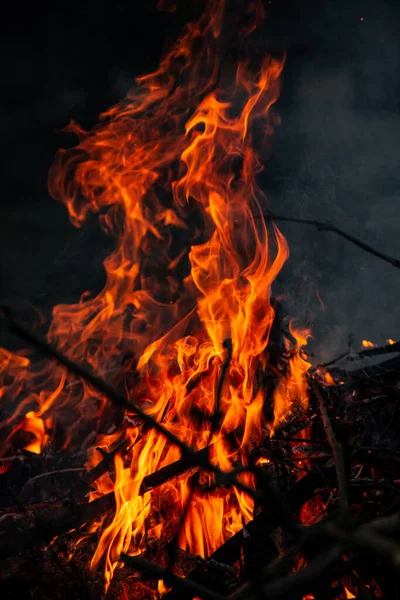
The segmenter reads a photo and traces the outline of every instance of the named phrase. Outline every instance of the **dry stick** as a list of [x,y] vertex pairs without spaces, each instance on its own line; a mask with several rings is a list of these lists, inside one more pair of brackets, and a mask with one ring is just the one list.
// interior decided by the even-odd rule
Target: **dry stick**
[[121,561],[128,566],[141,571],[157,579],[162,579],[179,590],[186,593],[202,598],[202,600],[226,600],[227,597],[211,590],[189,579],[180,577],[174,574],[170,569],[162,567],[154,562],[147,561],[137,556],[131,556],[123,553],[120,558]]
[[265,215],[262,216],[268,221],[275,221],[290,222],[307,225],[315,226],[320,231],[326,231],[334,233],[344,238],[371,254],[389,263],[398,268],[400,268],[400,260],[389,256],[370,246],[364,242],[342,230],[331,223],[310,219],[305,219],[281,216],[269,214]]
[[[325,552],[321,553],[303,569],[292,574],[265,585],[256,597],[261,598],[278,600],[280,598],[298,598],[293,594],[307,594],[310,585],[314,585],[328,576],[330,580],[334,581],[337,577],[337,571],[334,567],[342,558],[343,547],[337,543]],[[342,562],[339,569],[341,573],[347,569],[352,569],[353,561],[352,556],[347,560]],[[232,596],[232,600],[242,599],[250,600],[251,596]]]
[[400,549],[397,543],[391,540],[386,539],[377,532],[379,531],[368,525],[363,526],[349,533],[341,529],[331,522],[326,525],[326,533],[336,539],[344,543],[350,547],[356,550],[370,553],[377,556],[386,561],[390,561],[396,568],[400,568]]
[[124,452],[128,451],[128,446],[130,445],[130,441],[124,438],[122,441],[118,441],[114,447],[108,452],[99,447],[97,449],[102,455],[102,459],[94,468],[89,471],[87,471],[80,481],[80,489],[86,494],[89,489],[91,484],[93,483],[109,470],[109,468],[115,457],[120,452]]
[[[144,477],[141,484],[139,494],[140,495],[153,490],[167,482],[180,476],[186,472],[195,468],[192,463],[186,456],[176,461],[167,465]],[[229,443],[234,441],[239,432],[238,429],[236,429],[227,434],[224,438],[225,442]],[[196,452],[203,454],[205,457],[211,448],[205,447]],[[212,442],[211,447],[216,447],[217,442]]]
[[376,598],[374,594],[371,590],[370,588],[366,587],[364,579],[359,575],[356,574],[355,569],[352,574],[352,580],[355,581],[357,587],[359,592],[360,600],[373,600]]
[[[90,600],[90,593],[86,581],[81,578],[79,573],[77,573],[75,568],[75,575],[79,575],[80,585],[78,585],[75,579],[67,569],[65,569],[65,564],[61,563],[60,555],[56,551],[53,546],[49,546],[48,550],[54,560],[60,568],[61,572],[66,574],[67,578],[71,581],[72,585],[77,597],[82,600]],[[16,535],[12,536],[11,541],[9,536],[7,536],[7,542],[12,544],[15,543],[15,537],[21,536],[27,544],[32,541],[30,533],[19,528],[18,527]],[[25,514],[29,516],[29,510],[21,503],[17,497],[13,494],[17,504]],[[37,523],[36,529],[40,528],[43,523]],[[52,535],[48,541],[54,540],[55,535]],[[1,543],[0,544],[0,555],[2,550]],[[20,547],[18,554],[22,550]],[[0,542],[3,540],[0,537]]]
[[[276,600],[280,598],[294,598],[293,594],[309,593],[308,585],[319,581],[329,575],[331,581],[338,579],[342,576],[344,570],[351,568],[359,555],[355,554],[343,562],[338,569],[334,568],[335,563],[340,560],[345,549],[349,547],[359,552],[367,552],[390,561],[398,568],[400,564],[400,549],[394,541],[385,539],[381,533],[396,531],[400,525],[400,512],[388,517],[381,517],[367,524],[361,525],[353,531],[349,533],[341,529],[331,520],[327,522],[316,524],[305,529],[303,538],[289,552],[266,567],[261,574],[261,581],[247,583],[230,596],[230,600],[253,600],[263,598]],[[312,539],[316,540],[320,535],[329,537],[338,541],[322,552],[305,568],[293,574],[283,575],[291,565],[294,556],[301,551],[305,544]],[[275,581],[265,584],[265,580],[276,576],[280,577]]]
[[339,506],[343,513],[346,513],[349,507],[349,493],[344,451],[342,444],[338,442],[330,420],[325,400],[316,382],[312,381],[312,389],[317,399],[319,405],[323,427],[324,427],[325,434],[333,452],[338,483],[339,501]]
[[[320,554],[304,568],[294,573],[289,573],[280,577],[276,580],[265,584],[265,577],[271,576],[271,568],[267,567],[261,575],[261,580],[255,581],[251,581],[245,584],[238,590],[229,596],[229,600],[259,600],[265,598],[266,600],[282,598],[294,599],[309,592],[309,586],[316,583],[331,573],[334,566],[341,558],[343,551],[343,546],[340,544],[334,544],[324,552]],[[289,567],[293,557],[293,552],[289,550],[288,557],[284,556],[277,561],[285,567]],[[300,549],[301,545],[294,547]]]
[[[47,342],[39,337],[27,327],[17,321],[13,316],[11,310],[7,307],[0,307],[8,321],[13,331],[39,349],[46,355],[56,360],[77,376],[89,382],[117,405],[122,408],[130,411],[135,414],[142,420],[144,424],[154,429],[163,436],[170,442],[180,448],[182,455],[186,456],[192,460],[193,464],[210,471],[220,476],[223,472],[205,457],[197,452],[176,436],[152,417],[146,413],[130,401],[117,389],[100,378],[84,367],[71,360]],[[253,498],[257,496],[255,491],[232,476],[229,481],[233,485]]]
[[325,363],[318,365],[317,366],[313,371],[315,371],[319,368],[326,368],[335,364],[348,356],[350,352],[350,350],[346,350],[346,351],[340,354],[340,355],[333,359]]
[[38,480],[42,480],[42,479],[63,473],[79,472],[86,471],[86,467],[75,467],[73,468],[60,469],[39,474],[29,479],[23,487],[20,493],[23,494],[24,491],[29,487],[36,484]]
[[383,355],[384,354],[395,353],[400,352],[400,342],[396,342],[393,344],[388,344],[384,346],[371,348],[361,351],[357,353],[356,357],[348,357],[348,360],[354,360],[358,358],[362,358],[366,357]]

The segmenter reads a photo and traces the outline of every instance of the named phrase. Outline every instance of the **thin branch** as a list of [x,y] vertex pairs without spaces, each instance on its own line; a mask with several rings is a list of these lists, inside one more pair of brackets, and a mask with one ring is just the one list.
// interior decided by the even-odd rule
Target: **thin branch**
[[182,592],[191,594],[191,597],[196,596],[200,597],[203,600],[226,600],[226,597],[209,589],[204,586],[186,578],[182,578],[174,574],[170,569],[162,567],[156,563],[145,560],[137,556],[131,556],[126,554],[122,554],[119,559],[126,565],[143,572],[158,580],[161,579],[167,583],[175,587]]
[[332,232],[344,238],[369,253],[389,263],[398,268],[400,268],[400,260],[392,257],[379,251],[357,238],[341,229],[329,222],[324,222],[312,219],[303,219],[299,218],[274,215],[270,214],[266,215],[264,213],[263,217],[268,221],[275,221],[299,223],[298,224],[315,226],[319,231],[326,232]]
[[38,480],[41,480],[47,477],[51,477],[55,475],[76,472],[81,472],[86,471],[86,467],[75,467],[71,468],[59,469],[43,473],[37,475],[31,478],[26,482],[21,491],[22,495],[26,489],[37,483]]
[[118,440],[114,447],[108,452],[104,451],[101,447],[96,449],[102,454],[102,460],[92,469],[85,473],[80,482],[80,487],[82,492],[86,493],[92,484],[105,473],[107,472],[115,457],[119,452],[123,453],[127,452],[130,441],[124,438],[122,441]]
[[276,580],[266,584],[259,581],[255,582],[251,582],[230,596],[230,600],[252,600],[264,598],[268,600],[272,599],[276,600],[286,598],[296,598],[306,593],[310,590],[310,585],[314,585],[327,576],[331,579],[334,574],[333,568],[338,561],[340,565],[340,572],[347,569],[352,563],[352,561],[344,561],[340,564],[343,548],[342,544],[336,544],[320,554],[304,568],[288,576],[284,576]]
[[312,389],[317,399],[319,405],[323,427],[324,427],[325,434],[333,452],[338,483],[339,501],[339,505],[343,513],[347,513],[349,506],[349,491],[345,458],[343,446],[337,439],[330,420],[325,400],[317,383],[313,380],[312,385]]
[[312,371],[316,371],[321,368],[326,368],[332,366],[343,359],[349,356],[350,351],[348,348],[347,350],[339,355],[335,358],[325,363],[317,365]]
[[343,542],[351,548],[365,553],[367,552],[379,557],[384,560],[392,563],[396,568],[400,568],[400,550],[399,546],[396,542],[386,538],[379,534],[377,529],[367,525],[361,527],[354,531],[348,532],[341,529],[333,523],[326,524],[326,533],[338,540]]
[[348,360],[355,360],[360,358],[383,355],[385,354],[394,353],[400,352],[400,342],[396,342],[394,343],[379,347],[369,348],[361,351],[357,353],[355,357],[349,355]]

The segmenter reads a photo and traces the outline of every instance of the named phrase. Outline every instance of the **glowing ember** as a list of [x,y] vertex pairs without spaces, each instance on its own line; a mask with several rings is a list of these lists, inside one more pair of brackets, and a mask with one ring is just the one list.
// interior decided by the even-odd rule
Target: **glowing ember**
[[[125,100],[102,115],[100,124],[90,133],[73,124],[68,128],[81,138],[76,149],[59,152],[48,181],[51,194],[67,206],[72,223],[80,228],[90,213],[98,213],[103,229],[116,237],[116,249],[105,261],[106,285],[95,298],[86,292],[77,305],[56,305],[47,338],[72,360],[89,366],[98,374],[120,386],[131,399],[197,451],[211,442],[210,459],[224,471],[245,460],[245,451],[259,443],[289,416],[294,406],[307,407],[306,372],[310,366],[299,351],[307,342],[308,333],[289,326],[297,345],[275,387],[273,419],[267,422],[264,409],[265,391],[255,384],[257,369],[267,369],[270,359],[269,338],[275,315],[271,302],[271,287],[289,254],[286,242],[276,225],[266,225],[267,199],[255,181],[262,167],[254,138],[255,131],[268,145],[277,121],[272,109],[279,95],[283,58],[264,57],[256,71],[248,59],[238,61],[235,80],[221,76],[225,1],[209,0],[208,9],[197,22],[191,24],[154,73],[138,78],[136,87]],[[115,487],[116,511],[113,521],[99,531],[99,543],[92,561],[93,569],[104,563],[106,582],[110,581],[121,552],[140,553],[146,542],[146,519],[154,507],[164,503],[175,506],[178,521],[190,491],[188,474],[153,491],[141,492],[143,478],[180,458],[180,452],[156,432],[145,428],[127,415],[109,435],[115,417],[106,398],[82,381],[76,381],[62,369],[46,364],[31,368],[28,358],[2,353],[1,389],[16,401],[9,441],[20,427],[35,437],[26,448],[41,453],[50,437],[49,428],[66,431],[62,447],[77,448],[90,435],[95,447],[108,448],[122,436],[129,440],[130,451],[115,456],[115,483],[108,477],[99,479],[93,499]],[[178,545],[196,555],[207,556],[252,518],[252,501],[238,489],[219,489],[205,494],[194,492]],[[233,350],[221,397],[221,418],[218,428],[209,441],[210,418],[215,408],[217,386],[229,339]],[[264,16],[261,3],[251,2],[248,7],[251,20],[241,31],[240,47]],[[238,430],[236,449],[227,444],[226,435]],[[92,449],[87,466],[93,466],[102,458]],[[202,484],[213,483],[210,475],[202,474]],[[164,536],[164,524],[160,524],[156,535]],[[253,482],[249,475],[242,478],[250,486]]]
[[300,514],[300,519],[303,525],[309,526],[310,525],[316,523],[322,519],[326,509],[326,505],[321,495],[317,493],[317,495],[303,505]]

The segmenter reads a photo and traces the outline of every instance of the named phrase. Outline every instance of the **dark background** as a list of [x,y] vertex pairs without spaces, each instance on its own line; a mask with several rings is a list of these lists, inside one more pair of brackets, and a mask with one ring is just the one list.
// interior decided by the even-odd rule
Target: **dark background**
[[[155,69],[164,46],[176,38],[183,24],[196,13],[193,1],[179,1],[177,13],[158,13],[152,0],[112,2],[88,0],[80,2],[26,3],[2,2],[2,81],[0,122],[3,151],[3,168],[0,219],[0,298],[22,306],[34,305],[49,313],[53,304],[75,302],[84,290],[96,291],[103,283],[102,261],[110,249],[110,241],[101,234],[94,217],[81,231],[73,228],[64,207],[51,199],[47,191],[47,173],[57,148],[72,144],[70,137],[60,131],[72,118],[86,128],[95,124],[97,115],[124,96],[136,75]],[[276,132],[274,148],[262,180],[274,213],[331,221],[384,252],[400,257],[399,239],[400,141],[400,26],[398,2],[379,0],[292,0],[272,0],[267,31],[286,46],[288,55],[279,109],[283,123]],[[347,335],[353,332],[357,348],[364,337],[380,344],[387,338],[400,339],[400,317],[398,306],[400,271],[330,233],[318,233],[315,229],[298,225],[281,224],[292,252],[279,283],[291,299],[291,313],[313,323],[317,359],[325,360],[345,348]]]

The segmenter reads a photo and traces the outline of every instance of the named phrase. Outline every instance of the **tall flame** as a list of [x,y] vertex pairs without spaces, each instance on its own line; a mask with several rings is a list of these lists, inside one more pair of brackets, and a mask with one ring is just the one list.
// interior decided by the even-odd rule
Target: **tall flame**
[[[265,224],[266,197],[255,181],[263,166],[255,147],[268,145],[278,119],[271,110],[279,95],[284,58],[265,57],[255,73],[251,59],[239,59],[234,79],[224,70],[223,51],[228,43],[224,0],[209,0],[207,9],[196,23],[191,23],[154,73],[139,78],[128,98],[102,115],[99,126],[87,133],[73,123],[69,128],[81,138],[77,148],[59,152],[48,179],[51,194],[66,205],[72,222],[80,228],[90,212],[98,213],[102,229],[116,237],[116,250],[105,260],[106,284],[96,298],[84,293],[78,305],[56,305],[47,338],[70,358],[93,368],[97,373],[123,387],[127,395],[193,448],[200,449],[210,440],[210,459],[223,470],[230,470],[252,444],[260,443],[266,429],[272,432],[291,413],[294,404],[307,405],[305,374],[309,366],[296,351],[274,389],[274,419],[265,417],[265,392],[257,383],[257,370],[268,368],[270,332],[276,315],[271,302],[271,287],[289,254],[286,241],[276,226]],[[110,581],[121,552],[140,552],[146,542],[146,520],[155,505],[165,502],[175,505],[178,518],[190,493],[190,482],[188,474],[153,491],[141,492],[143,478],[179,458],[179,452],[154,431],[148,431],[131,419],[118,420],[117,433],[130,439],[130,450],[125,456],[115,455],[115,486],[116,508],[114,519],[100,531],[100,540],[91,565],[95,568],[105,559],[106,582]],[[54,431],[60,422],[65,426],[64,445],[77,446],[90,433],[106,447],[119,435],[106,433],[111,421],[107,400],[86,383],[74,381],[61,369],[31,367],[27,358],[7,359],[14,380],[5,387],[19,404],[14,419],[21,415],[37,427],[51,418]],[[210,554],[252,517],[252,500],[236,489],[220,489],[201,494],[195,490],[179,540],[180,546],[204,557]],[[228,339],[233,350],[221,397],[221,419],[218,428],[209,440],[209,420],[213,412]],[[262,4],[252,1],[236,44],[240,47],[263,18]],[[307,334],[290,327],[298,349],[306,343]],[[234,449],[225,441],[228,432],[237,431],[238,443]],[[30,390],[40,388],[40,393],[28,392],[21,380],[30,381]],[[40,429],[42,442],[47,433]],[[204,484],[212,481],[204,474]]]

